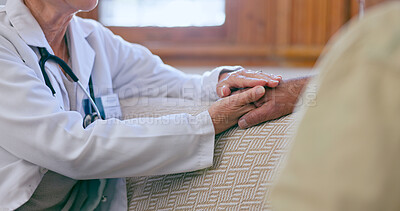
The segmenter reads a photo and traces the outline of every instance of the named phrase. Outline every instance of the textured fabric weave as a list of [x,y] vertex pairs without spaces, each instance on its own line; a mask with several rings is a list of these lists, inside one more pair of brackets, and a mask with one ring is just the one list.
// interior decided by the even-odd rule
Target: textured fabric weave
[[[193,209],[252,210],[270,210],[270,201],[264,202],[264,197],[269,195],[270,189],[277,173],[277,167],[282,160],[290,139],[291,129],[294,124],[294,116],[288,116],[272,121],[244,130],[234,127],[216,137],[216,145],[214,159],[214,164],[211,168],[200,171],[171,175],[127,178],[128,202],[129,210],[189,210]],[[157,117],[162,115],[182,112],[196,114],[207,109],[210,103],[202,103],[184,100],[172,99],[132,99],[121,101],[123,114],[127,118],[135,118],[147,116]]]

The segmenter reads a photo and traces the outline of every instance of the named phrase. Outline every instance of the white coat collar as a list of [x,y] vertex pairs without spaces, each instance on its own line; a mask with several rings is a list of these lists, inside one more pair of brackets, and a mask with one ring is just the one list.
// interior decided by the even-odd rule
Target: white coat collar
[[[86,39],[94,29],[88,29],[82,28],[77,17],[73,17],[68,27],[67,34],[69,39],[70,57],[72,65],[72,69],[84,86],[88,85],[89,80],[94,63],[95,55],[94,51]],[[23,2],[23,0],[10,0],[6,2],[6,11],[12,25],[20,37],[25,41],[27,45],[35,47],[45,47],[52,55],[54,53],[47,41],[43,32],[39,24],[33,16],[30,11]],[[60,72],[56,68],[52,68],[52,72],[59,84],[63,84]]]
[[94,64],[95,58],[95,52],[89,43],[87,39],[90,34],[93,30],[84,29],[79,22],[78,17],[73,17],[69,25],[67,33],[70,55],[72,65],[72,69],[79,79],[84,86],[87,86],[91,75]]
[[46,47],[49,51],[51,49],[40,26],[29,10],[25,5],[22,0],[8,0],[6,3],[6,11],[8,15],[10,21],[12,25],[19,35],[28,45],[38,47]]

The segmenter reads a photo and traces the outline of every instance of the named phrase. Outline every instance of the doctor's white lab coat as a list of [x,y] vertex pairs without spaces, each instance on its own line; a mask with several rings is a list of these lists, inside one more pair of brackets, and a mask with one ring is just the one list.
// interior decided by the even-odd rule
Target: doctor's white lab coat
[[[138,121],[132,120],[122,121],[115,119],[97,121],[84,130],[82,126],[83,116],[82,101],[85,97],[83,91],[78,88],[76,100],[78,111],[68,111],[70,102],[62,80],[62,73],[56,64],[50,61],[46,62],[46,70],[57,94],[53,96],[50,90],[45,84],[38,62],[40,58],[37,47],[46,47],[49,52],[53,53],[39,25],[21,0],[9,0],[5,7],[0,8],[0,173],[0,209],[16,209],[30,198],[48,169],[74,179],[120,178],[132,176],[166,174],[202,169],[212,164],[214,145],[214,129],[209,115],[207,111],[195,116],[187,114],[170,115],[166,119],[175,120],[162,124],[154,124],[158,121]],[[162,63],[160,59],[141,46],[128,43],[94,21],[74,17],[69,25],[67,36],[73,71],[87,88],[90,75],[92,77],[96,96],[100,96],[115,93],[121,98],[150,96],[179,97],[208,100],[214,100],[218,98],[215,91],[219,70],[206,73],[202,76],[186,75],[173,68]],[[123,179],[119,179],[117,191],[112,201],[110,210],[126,210],[126,192]]]

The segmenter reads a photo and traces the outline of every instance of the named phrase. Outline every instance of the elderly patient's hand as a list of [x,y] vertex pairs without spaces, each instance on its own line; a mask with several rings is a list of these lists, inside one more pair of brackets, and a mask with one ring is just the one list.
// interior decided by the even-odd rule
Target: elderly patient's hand
[[298,98],[309,79],[310,78],[300,78],[286,81],[282,81],[276,88],[266,88],[266,92],[264,96],[254,104],[257,108],[247,113],[241,117],[238,123],[239,127],[243,128],[247,128],[254,125],[270,120],[275,119],[288,114],[292,113],[297,102]]
[[220,74],[219,81],[217,85],[217,94],[221,97],[225,97],[230,95],[233,90],[240,88],[245,88],[259,86],[274,87],[278,86],[283,77],[279,76],[275,76],[271,74],[261,73],[263,72],[247,70],[239,66],[234,66],[232,67],[223,67],[222,73]]
[[256,106],[252,103],[257,101],[263,97],[265,93],[265,88],[261,86],[256,86],[256,87],[249,89],[238,94],[233,95],[225,98],[223,98],[213,104],[208,110],[212,120],[216,134],[220,133],[228,129],[237,123],[239,118],[246,113],[256,108]]

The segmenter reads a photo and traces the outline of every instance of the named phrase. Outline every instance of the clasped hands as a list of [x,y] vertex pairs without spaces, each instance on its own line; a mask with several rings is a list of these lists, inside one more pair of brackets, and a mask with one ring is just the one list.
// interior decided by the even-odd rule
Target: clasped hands
[[[221,72],[217,86],[217,93],[221,99],[214,103],[208,110],[215,128],[215,133],[217,134],[222,132],[237,124],[242,128],[246,128],[269,120],[278,118],[281,116],[286,115],[292,112],[298,93],[294,96],[288,92],[288,88],[284,86],[284,83],[281,76],[277,76],[257,71],[247,70],[241,67],[220,67],[224,69]],[[277,95],[281,97],[278,101]]]

